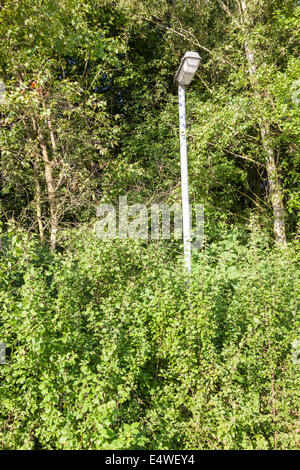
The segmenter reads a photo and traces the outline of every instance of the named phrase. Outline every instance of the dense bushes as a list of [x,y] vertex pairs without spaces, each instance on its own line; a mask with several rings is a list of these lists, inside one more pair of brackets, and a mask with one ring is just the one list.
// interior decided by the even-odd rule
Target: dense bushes
[[162,245],[125,241],[102,242],[96,239],[91,231],[75,232],[59,253],[52,253],[22,233],[12,230],[2,241],[0,281],[1,285],[1,312],[0,337],[7,345],[7,362],[0,366],[0,440],[3,449],[244,449],[295,448],[299,446],[296,435],[299,367],[293,345],[297,336],[296,301],[297,274],[294,249],[290,247],[280,252],[271,250],[257,237],[242,244],[234,231],[195,255],[193,275],[188,284],[174,255]]

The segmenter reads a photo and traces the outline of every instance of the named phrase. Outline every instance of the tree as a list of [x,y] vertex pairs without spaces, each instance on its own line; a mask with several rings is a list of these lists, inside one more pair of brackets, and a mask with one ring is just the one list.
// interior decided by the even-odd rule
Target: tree
[[[102,10],[96,11],[97,2],[87,2],[80,5],[72,1],[44,1],[41,8],[40,2],[24,0],[18,3],[7,1],[1,11],[1,35],[3,39],[0,54],[0,64],[7,88],[7,98],[2,110],[1,152],[2,158],[2,191],[4,195],[3,205],[9,216],[21,217],[27,212],[26,223],[31,218],[33,209],[41,239],[44,238],[45,229],[49,229],[51,248],[55,249],[58,229],[62,220],[76,223],[86,210],[91,214],[101,191],[100,173],[109,161],[109,154],[116,141],[115,130],[116,116],[109,116],[99,77],[103,80],[107,69],[119,63],[115,53],[122,52],[123,42],[122,37],[109,37],[109,30],[101,22],[106,21],[105,10],[110,7],[110,2],[102,2]],[[24,195],[28,201],[24,206]]]
[[295,211],[299,203],[296,187],[298,108],[291,98],[299,69],[295,36],[299,22],[297,2],[258,0],[250,4],[236,1],[160,0],[156,2],[129,0],[87,0],[79,4],[71,0],[58,2],[44,1],[42,11],[37,1],[23,0],[17,3],[6,1],[1,11],[1,31],[4,39],[0,52],[1,73],[7,84],[8,98],[2,110],[2,208],[7,219],[13,216],[30,229],[38,229],[41,237],[49,231],[54,246],[58,228],[90,219],[95,213],[96,202],[101,197],[115,202],[119,194],[127,192],[133,201],[179,200],[180,185],[176,89],[172,77],[185,50],[195,49],[202,55],[202,66],[187,93],[191,199],[204,204],[217,223],[221,213],[231,223],[247,223],[252,211],[259,212],[263,224],[272,229],[278,245],[285,245],[287,233],[295,232]]
[[[273,2],[261,0],[250,3],[236,1],[224,2],[219,0],[202,2],[192,0],[188,2],[159,1],[155,4],[144,1],[135,14],[141,24],[146,21],[152,27],[160,31],[163,38],[163,47],[160,51],[160,65],[172,77],[181,57],[185,50],[195,48],[202,56],[202,67],[189,90],[190,150],[190,172],[192,196],[201,197],[206,204],[241,215],[245,207],[248,211],[243,216],[249,217],[249,210],[258,209],[261,214],[268,216],[268,205],[272,208],[273,228],[276,243],[281,246],[286,245],[286,234],[285,219],[290,219],[289,226],[293,226],[290,216],[296,208],[295,187],[297,136],[297,107],[292,101],[292,85],[296,80],[299,67],[297,44],[295,40],[299,23],[299,7],[296,2]],[[149,118],[149,110],[143,120],[150,123],[147,128],[141,123],[141,138],[138,145],[147,140],[147,135],[153,134],[153,118],[156,119],[156,128],[165,127],[166,119],[166,103],[172,99],[160,94],[161,100]],[[174,130],[169,128],[168,146],[164,140],[164,149],[169,148],[168,159],[174,159]],[[161,78],[158,71],[155,87],[159,87]],[[133,138],[128,140],[133,144],[138,132],[134,132]],[[284,203],[289,209],[289,215],[285,212]],[[175,113],[172,117],[175,125]]]

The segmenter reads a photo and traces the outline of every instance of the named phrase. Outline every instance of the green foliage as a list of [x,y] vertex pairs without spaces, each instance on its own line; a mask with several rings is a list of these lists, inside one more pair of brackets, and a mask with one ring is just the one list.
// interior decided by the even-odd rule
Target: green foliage
[[299,337],[299,321],[296,317],[297,286],[299,279],[292,247],[283,252],[270,251],[263,237],[257,236],[253,227],[253,240],[246,245],[240,242],[238,232],[229,233],[194,258],[194,274],[189,281],[183,277],[176,251],[168,253],[162,244],[146,244],[130,241],[105,242],[97,240],[91,229],[69,234],[64,243],[64,252],[54,254],[39,245],[35,239],[13,229],[4,237],[1,258],[1,313],[0,336],[7,346],[7,363],[1,366],[1,390],[0,439],[3,449],[246,449],[297,448],[297,415],[299,364],[293,358],[293,346]]
[[[15,218],[32,230],[37,230],[37,219],[41,220],[43,227],[47,230],[51,213],[55,212],[57,220],[62,226],[76,220],[87,220],[95,211],[95,200],[102,189],[99,177],[110,159],[112,150],[117,141],[118,127],[118,114],[112,116],[108,109],[107,98],[103,92],[111,78],[108,69],[120,66],[118,57],[126,50],[122,33],[118,34],[107,18],[113,7],[111,2],[75,2],[71,0],[62,0],[58,2],[23,0],[19,2],[6,2],[0,12],[0,32],[2,39],[0,51],[0,73],[6,81],[6,99],[0,109],[1,123],[0,141],[1,157],[1,180],[2,208],[7,218]],[[50,162],[53,197],[45,175],[45,153],[41,146],[45,148]]]
[[[299,320],[296,315],[299,292],[298,218],[299,114],[299,53],[296,39],[299,28],[299,1],[257,0],[252,2],[181,0],[6,0],[0,2],[0,83],[5,82],[6,94],[0,104],[0,212],[3,231],[0,244],[0,338],[7,346],[7,364],[0,364],[0,441],[2,449],[299,449]],[[120,195],[127,195],[129,203],[180,202],[180,176],[177,90],[172,80],[184,51],[197,50],[202,58],[201,66],[187,92],[187,133],[189,156],[190,202],[205,204],[205,240],[203,250],[194,254],[192,277],[182,275],[182,244],[172,241],[152,243],[123,240],[108,242],[97,240],[92,226],[98,201],[117,202]],[[281,251],[272,247],[273,218],[277,211],[272,207],[271,182],[282,207],[281,225],[286,225],[288,244]],[[244,17],[241,13],[242,2],[248,9]]]
[[[184,51],[194,49],[202,55],[202,65],[187,93],[189,159],[190,163],[191,199],[203,203],[218,215],[225,212],[229,223],[238,223],[248,219],[254,208],[260,215],[267,230],[272,226],[272,205],[270,199],[270,183],[266,167],[266,157],[260,131],[261,122],[267,120],[270,130],[269,144],[273,150],[284,200],[287,233],[290,240],[297,230],[299,145],[299,109],[298,90],[299,62],[296,38],[299,27],[299,6],[293,2],[258,0],[253,8],[249,5],[251,25],[249,36],[238,26],[239,14],[236,1],[228,2],[232,16],[224,12],[219,1],[184,1],[89,0],[78,2],[71,0],[51,1],[22,0],[18,2],[6,1],[0,11],[0,32],[3,39],[0,48],[0,73],[7,86],[6,103],[0,108],[1,190],[1,209],[6,219],[14,218],[31,231],[37,231],[39,218],[47,234],[51,212],[57,212],[57,228],[90,220],[98,199],[116,200],[120,193],[128,193],[132,201],[178,201],[180,177],[178,157],[178,116],[176,90],[172,79]],[[39,127],[53,163],[53,181],[55,189],[55,208],[50,208],[49,191],[46,185],[40,145],[33,127],[32,118]],[[255,88],[251,82],[245,50],[246,39],[258,51],[256,59]],[[55,152],[50,152],[54,140],[56,144]]]

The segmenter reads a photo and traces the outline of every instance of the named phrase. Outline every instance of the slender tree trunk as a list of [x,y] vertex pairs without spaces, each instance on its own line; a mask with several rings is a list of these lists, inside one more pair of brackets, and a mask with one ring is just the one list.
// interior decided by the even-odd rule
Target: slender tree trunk
[[280,183],[274,155],[274,149],[270,140],[270,135],[269,122],[265,121],[260,124],[260,129],[262,141],[266,156],[266,166],[269,184],[270,196],[273,209],[274,223],[274,228],[275,240],[278,245],[282,246],[286,246],[285,214],[283,202],[283,192]]
[[[57,237],[58,227],[58,219],[57,212],[56,195],[57,187],[55,184],[53,177],[53,166],[55,161],[56,153],[56,145],[54,133],[51,121],[49,117],[46,118],[50,134],[51,143],[52,149],[52,160],[47,162],[50,165],[45,165],[45,175],[48,187],[49,200],[50,204],[51,226],[50,242],[51,246],[51,250],[55,250]],[[44,108],[45,110],[45,104],[43,104]]]
[[36,197],[36,212],[38,224],[40,238],[43,243],[44,240],[44,229],[42,219],[41,197],[41,189],[38,177],[37,163],[35,161],[34,164],[34,169],[35,173],[34,178]]
[[[278,171],[276,165],[273,145],[270,132],[270,122],[266,119],[262,119],[259,123],[261,138],[263,147],[265,154],[267,175],[269,184],[270,196],[273,210],[275,242],[281,246],[286,246],[285,215],[283,201],[283,194],[279,179]],[[245,51],[248,64],[248,68],[251,81],[254,91],[259,101],[262,101],[264,97],[257,91],[257,85],[255,76],[257,71],[254,48],[252,48],[250,42],[247,38],[245,41]],[[244,34],[249,37],[249,19],[247,7],[245,0],[241,0],[239,3],[242,19],[243,29]]]
[[49,202],[50,214],[50,242],[51,250],[54,251],[56,247],[57,236],[58,228],[58,224],[57,211],[55,193],[55,188],[53,180],[53,167],[52,162],[45,162],[44,169],[45,177],[47,186]]
[[56,202],[56,190],[54,182],[53,173],[54,161],[49,159],[48,151],[45,142],[44,138],[41,131],[39,127],[32,117],[34,128],[35,128],[42,155],[44,166],[44,173],[45,177],[49,203],[50,215],[50,246],[52,251],[54,251],[56,247],[58,227],[57,205]]

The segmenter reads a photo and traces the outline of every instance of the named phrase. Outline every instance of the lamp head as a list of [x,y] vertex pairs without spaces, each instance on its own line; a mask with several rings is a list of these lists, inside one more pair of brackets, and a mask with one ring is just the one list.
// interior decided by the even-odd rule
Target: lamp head
[[201,62],[201,58],[197,52],[189,51],[184,54],[181,63],[176,73],[174,78],[177,83],[184,86],[190,84]]

